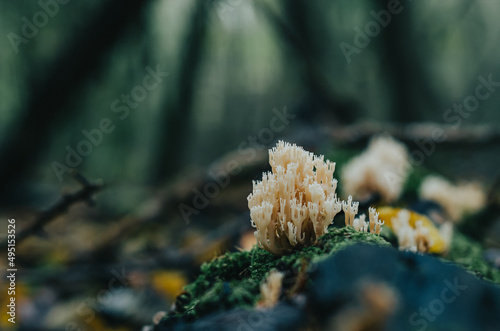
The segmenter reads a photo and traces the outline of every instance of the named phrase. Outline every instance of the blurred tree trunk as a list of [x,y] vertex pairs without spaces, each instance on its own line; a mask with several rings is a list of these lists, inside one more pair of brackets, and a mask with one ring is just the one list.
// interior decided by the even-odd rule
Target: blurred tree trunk
[[[391,20],[387,27],[382,27],[380,51],[383,65],[387,74],[390,84],[393,88],[392,95],[393,104],[391,117],[400,122],[411,122],[418,119],[418,110],[414,101],[414,88],[418,81],[419,75],[415,61],[414,50],[414,44],[407,42],[412,39],[411,23],[411,3],[405,3],[402,7],[402,11],[398,14],[391,15]],[[378,10],[387,10],[388,0],[377,0],[373,2]]]
[[5,161],[0,163],[0,183],[2,183],[2,197],[11,197],[18,181],[36,162],[48,144],[54,127],[74,115],[67,107],[68,102],[90,78],[93,73],[99,70],[105,62],[103,59],[127,30],[127,26],[141,17],[148,0],[108,0],[88,23],[86,27],[77,33],[70,44],[54,59],[50,74],[40,81],[34,78],[30,81],[28,97],[18,125],[4,141],[0,148],[0,159]]
[[182,61],[178,76],[179,78],[177,96],[175,100],[166,100],[166,104],[163,108],[164,114],[164,119],[160,124],[164,129],[160,131],[159,142],[160,140],[159,150],[157,158],[157,168],[153,176],[152,180],[161,182],[176,174],[184,163],[185,157],[186,142],[189,136],[192,118],[192,109],[195,90],[197,86],[199,69],[201,65],[206,42],[206,38],[208,30],[208,21],[211,8],[204,2],[200,1],[195,3],[190,21],[187,22],[189,27],[181,56]]
[[[419,56],[419,42],[415,37],[412,10],[412,2],[401,2],[401,13],[391,15],[391,19],[389,23],[386,27],[381,26],[381,39],[379,50],[383,68],[389,79],[390,86],[393,86],[391,99],[394,100],[392,107],[392,113],[390,117],[399,122],[408,123],[423,120],[422,111],[422,104],[434,106],[439,105],[435,92],[431,89],[427,77],[427,70],[426,65]],[[373,3],[376,12],[388,9],[388,0],[375,0]],[[421,102],[420,98],[424,98],[427,102]],[[374,19],[370,15],[369,19]]]
[[[305,84],[314,100],[320,103],[334,115],[336,122],[345,123],[350,123],[356,118],[357,110],[356,104],[349,100],[344,100],[333,88],[322,71],[316,51],[318,46],[315,42],[314,35],[322,29],[316,26],[322,22],[317,20],[311,23],[311,2],[304,0],[295,0],[293,1],[284,1],[283,4],[285,10],[283,19],[268,6],[261,2],[256,2],[256,6],[260,9],[273,26],[278,36],[285,41],[285,44],[290,47],[290,53],[296,57],[297,63],[302,72],[304,78]],[[309,117],[311,111],[321,111],[320,107],[316,106],[307,111]]]

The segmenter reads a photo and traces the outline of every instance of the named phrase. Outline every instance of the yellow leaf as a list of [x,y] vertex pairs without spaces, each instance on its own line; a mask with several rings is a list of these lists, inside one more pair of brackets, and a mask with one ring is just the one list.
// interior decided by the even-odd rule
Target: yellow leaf
[[[432,241],[432,244],[429,250],[429,253],[440,254],[445,253],[448,247],[446,243],[439,231],[439,230],[427,216],[408,210],[410,214],[410,218],[409,223],[415,229],[415,224],[418,220],[422,221],[422,225],[429,230],[429,234]],[[392,218],[397,216],[398,212],[402,210],[401,208],[382,207],[376,209],[379,213],[379,218],[385,221],[385,225],[392,229]]]
[[152,282],[155,289],[160,293],[168,298],[172,301],[182,292],[183,288],[187,283],[187,280],[184,274],[178,271],[159,271],[152,274]]

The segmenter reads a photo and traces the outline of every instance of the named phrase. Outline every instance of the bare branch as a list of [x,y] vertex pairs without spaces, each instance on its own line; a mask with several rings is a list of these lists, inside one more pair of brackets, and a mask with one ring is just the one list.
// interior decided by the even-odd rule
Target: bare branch
[[421,139],[434,139],[435,135],[440,135],[440,142],[446,143],[463,144],[474,144],[478,143],[485,144],[500,143],[500,127],[493,125],[473,125],[456,128],[452,126],[435,123],[417,123],[405,125],[391,124],[385,124],[374,122],[364,122],[346,126],[338,126],[328,129],[330,137],[336,142],[350,144],[359,142],[370,138],[371,136],[379,134],[388,134],[399,140],[406,142],[414,142]]
[[[94,203],[92,199],[93,194],[101,190],[104,186],[102,182],[92,183],[88,182],[81,174],[75,173],[74,178],[82,185],[81,189],[74,193],[64,194],[56,204],[47,210],[40,213],[36,220],[35,220],[31,226],[17,234],[16,239],[16,244],[19,245],[24,240],[30,236],[41,232],[46,224],[50,222],[60,215],[66,212],[75,203],[83,201],[92,206]],[[7,241],[3,242],[0,247],[7,247]]]

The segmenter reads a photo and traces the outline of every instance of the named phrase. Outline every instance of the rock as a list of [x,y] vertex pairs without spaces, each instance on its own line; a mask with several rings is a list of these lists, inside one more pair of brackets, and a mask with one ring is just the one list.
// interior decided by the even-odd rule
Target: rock
[[306,313],[291,305],[286,303],[281,303],[270,309],[258,309],[248,310],[241,308],[230,310],[226,312],[216,313],[205,317],[192,324],[187,324],[182,322],[174,323],[167,323],[166,318],[153,330],[158,331],[217,331],[248,331],[257,330],[268,331],[291,330],[289,331],[299,330],[304,326]]
[[[315,318],[325,327],[341,319],[342,314],[348,314],[356,307],[360,313],[358,317],[365,316],[369,319],[369,307],[364,303],[362,290],[366,284],[377,284],[389,288],[397,296],[397,304],[380,325],[381,330],[500,330],[500,288],[492,283],[480,280],[459,267],[445,263],[431,256],[398,251],[393,249],[375,246],[355,245],[341,251],[318,264],[317,268],[310,275],[312,284],[307,293],[309,308]],[[368,330],[365,328],[343,328],[343,330]],[[368,328],[373,331],[379,328]],[[386,298],[381,298],[383,303]]]

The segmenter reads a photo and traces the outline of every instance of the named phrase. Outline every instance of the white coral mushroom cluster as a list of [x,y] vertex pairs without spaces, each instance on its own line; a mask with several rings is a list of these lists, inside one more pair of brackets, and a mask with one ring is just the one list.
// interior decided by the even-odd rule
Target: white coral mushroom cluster
[[425,226],[424,228],[422,221],[417,221],[414,228],[409,224],[410,214],[408,210],[403,209],[398,212],[397,216],[391,219],[392,227],[398,239],[398,245],[401,250],[409,250],[415,252],[417,251],[422,252],[427,252],[432,244],[429,231]]
[[[346,212],[346,226],[349,225],[353,226],[356,231],[374,233],[379,235],[381,231],[384,221],[378,220],[379,213],[377,213],[375,208],[369,208],[369,222],[365,222],[366,215],[362,214],[357,218],[353,218],[352,222],[348,224],[347,223],[348,220]],[[349,195],[349,200],[353,199]]]
[[479,183],[472,182],[455,185],[443,178],[438,176],[427,176],[421,184],[419,195],[423,199],[434,201],[438,203],[442,206],[453,221],[457,222],[464,216],[478,211],[485,207],[487,199],[486,194]]
[[408,152],[406,148],[403,144],[388,136],[379,136],[371,140],[368,147],[363,153],[349,161],[342,170],[341,177],[344,189],[352,194],[357,198],[366,198],[369,194],[378,193],[385,202],[392,202],[398,199],[401,194],[402,190],[410,169]]
[[269,308],[274,306],[278,303],[280,294],[281,294],[284,274],[273,269],[266,278],[265,282],[260,285],[261,299],[258,305],[264,308]]
[[[336,194],[337,181],[333,176],[335,168],[335,163],[325,160],[323,156],[316,156],[312,153],[306,151],[301,147],[280,141],[277,145],[269,151],[269,161],[272,168],[272,172],[263,173],[262,181],[253,181],[253,191],[248,197],[248,203],[252,224],[256,228],[255,235],[259,246],[276,255],[280,255],[289,251],[295,247],[305,246],[313,244],[319,237],[327,232],[327,227],[332,223],[334,218],[343,208],[346,214],[346,225],[354,226],[354,222],[358,209],[358,203],[352,201],[352,196],[347,202],[339,200]],[[381,224],[378,220],[374,220],[374,231],[379,233]]]

